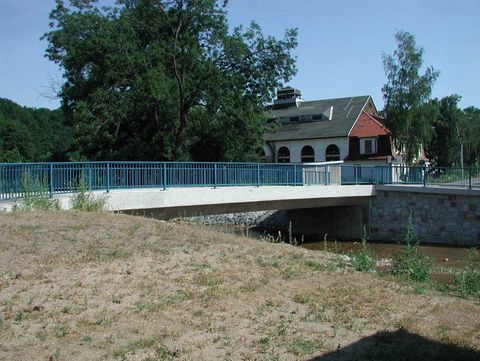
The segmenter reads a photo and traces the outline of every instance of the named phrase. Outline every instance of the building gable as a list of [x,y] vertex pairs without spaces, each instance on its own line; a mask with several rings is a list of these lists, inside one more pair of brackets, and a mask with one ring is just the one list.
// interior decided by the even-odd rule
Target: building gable
[[362,138],[369,137],[374,137],[384,135],[390,135],[391,133],[382,123],[366,112],[362,111],[358,119],[349,134],[349,136]]

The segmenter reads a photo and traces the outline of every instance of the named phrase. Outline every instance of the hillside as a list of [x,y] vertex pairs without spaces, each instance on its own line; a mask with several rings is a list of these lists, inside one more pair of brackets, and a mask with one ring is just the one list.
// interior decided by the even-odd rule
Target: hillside
[[478,300],[454,298],[432,291],[419,294],[412,288],[378,276],[354,272],[340,256],[220,233],[203,226],[170,223],[123,215],[92,213],[0,213],[0,360],[7,360],[276,360],[384,360],[469,360],[480,359],[480,305]]
[[70,127],[65,124],[63,116],[60,110],[39,109],[23,107],[7,99],[0,98],[0,162],[18,162],[61,161],[68,160],[68,153],[73,143],[73,138]]

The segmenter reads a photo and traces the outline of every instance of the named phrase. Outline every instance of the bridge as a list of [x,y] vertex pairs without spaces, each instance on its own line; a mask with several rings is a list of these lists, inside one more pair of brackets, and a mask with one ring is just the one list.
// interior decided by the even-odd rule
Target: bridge
[[327,207],[366,204],[375,193],[375,185],[421,187],[438,187],[460,189],[472,189],[480,187],[479,171],[475,169],[414,167],[410,166],[373,166],[338,163],[284,164],[248,163],[152,162],[67,162],[63,163],[0,163],[0,209],[8,211],[26,195],[43,194],[58,199],[62,209],[69,209],[72,196],[82,187],[96,197],[105,197],[107,211],[129,211],[154,213],[160,217],[182,216],[200,214],[228,213],[246,211]]

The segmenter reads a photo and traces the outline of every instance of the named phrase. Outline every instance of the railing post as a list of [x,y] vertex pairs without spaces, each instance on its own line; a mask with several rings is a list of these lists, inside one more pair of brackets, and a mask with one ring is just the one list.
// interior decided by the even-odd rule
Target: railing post
[[324,182],[325,186],[328,185],[328,178],[327,174],[328,170],[328,166],[326,165],[324,165]]
[[90,164],[88,167],[88,176],[89,182],[88,180],[89,184],[88,182],[89,186],[88,184],[89,188],[89,191],[92,191],[92,170]]
[[106,167],[106,192],[109,193],[110,187],[110,164],[111,163],[107,162]]
[[214,188],[218,187],[217,186],[217,165],[215,162],[214,167]]
[[166,190],[167,186],[167,169],[165,161],[163,164],[163,189]]
[[469,167],[468,170],[469,180],[468,189],[472,189],[472,167]]
[[260,185],[260,166],[258,163],[256,167],[257,169],[257,187],[261,186]]
[[427,170],[426,165],[424,165],[423,170],[423,186],[426,187],[427,181]]
[[49,163],[49,176],[50,180],[49,185],[49,189],[50,197],[53,197],[54,189],[53,171],[53,164],[51,163]]
[[353,184],[357,185],[358,180],[357,177],[357,165],[354,165],[354,181],[355,183]]
[[297,184],[297,165],[294,164],[294,170],[293,185],[296,186]]

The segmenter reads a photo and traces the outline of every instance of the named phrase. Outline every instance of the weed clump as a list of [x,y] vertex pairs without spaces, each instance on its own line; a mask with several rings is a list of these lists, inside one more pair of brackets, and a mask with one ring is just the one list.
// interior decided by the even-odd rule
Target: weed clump
[[22,192],[24,195],[23,200],[19,203],[16,202],[13,207],[13,211],[48,211],[59,210],[60,208],[58,200],[50,198],[46,180],[42,182],[37,179],[32,179],[26,175],[22,180]]
[[377,261],[375,256],[373,252],[368,244],[368,235],[364,226],[363,232],[361,249],[350,253],[351,258],[353,267],[358,271],[363,272],[372,272],[376,265]]
[[474,295],[480,297],[480,264],[475,262],[480,259],[480,254],[477,249],[473,248],[469,252],[467,256],[467,260],[465,268],[459,274],[455,276],[454,280],[456,285],[462,296]]
[[262,236],[259,238],[267,242],[272,243],[287,243],[294,246],[297,246],[304,243],[304,236],[302,235],[299,243],[296,237],[294,237],[292,224],[290,221],[289,224],[286,237],[282,235],[281,231],[278,231],[278,235],[276,236],[271,235],[273,234],[266,233]]
[[71,200],[71,207],[73,210],[94,212],[95,211],[100,211],[104,210],[105,205],[106,201],[104,197],[97,198],[93,197],[92,193],[88,192],[86,181],[84,177],[82,177],[79,179],[77,191],[73,196]]
[[430,260],[419,252],[419,241],[415,234],[412,226],[411,219],[409,219],[406,229],[405,246],[394,256],[393,261],[392,274],[397,277],[416,282],[425,282],[429,281],[432,267]]

